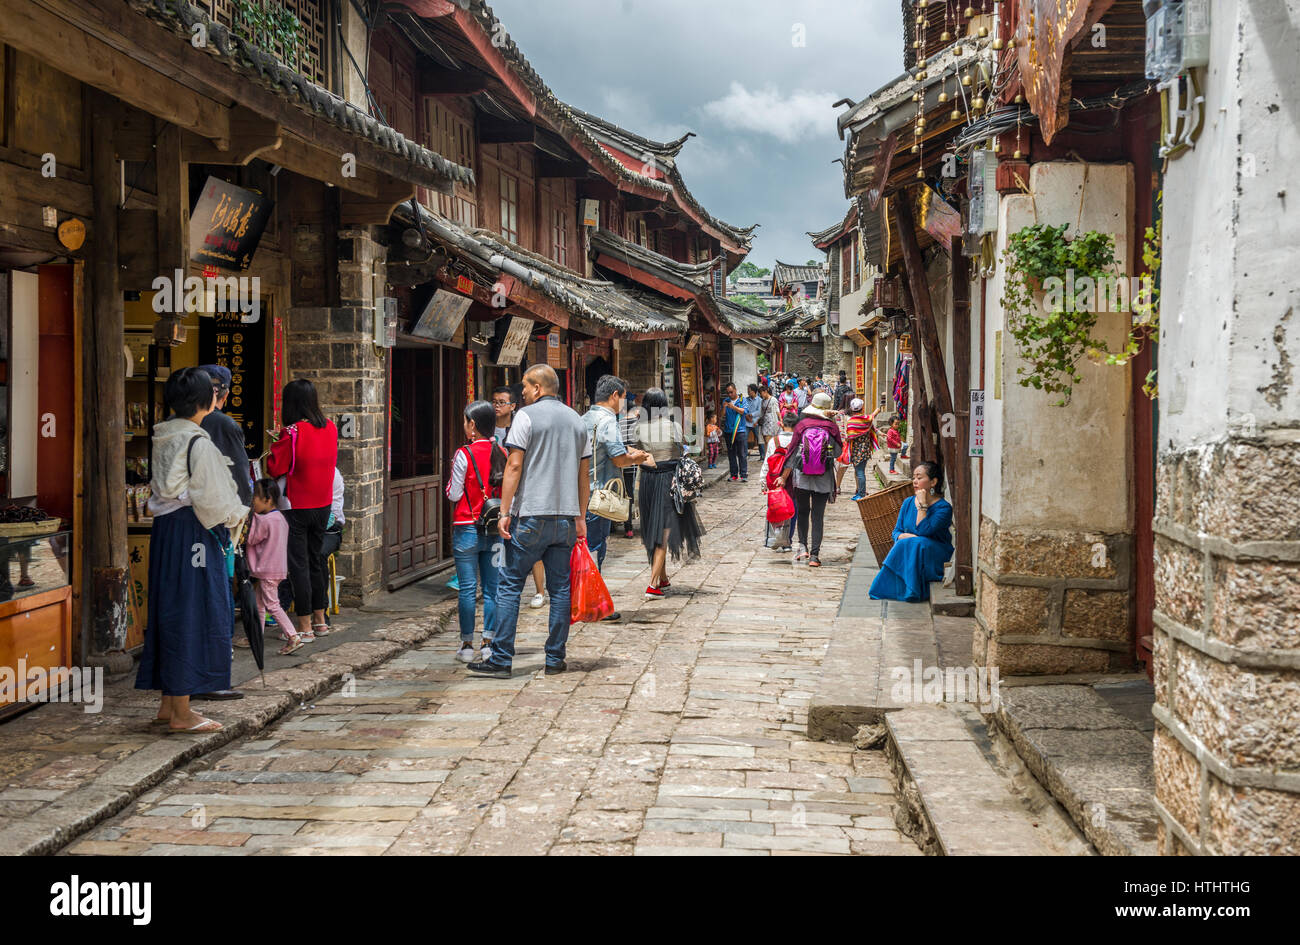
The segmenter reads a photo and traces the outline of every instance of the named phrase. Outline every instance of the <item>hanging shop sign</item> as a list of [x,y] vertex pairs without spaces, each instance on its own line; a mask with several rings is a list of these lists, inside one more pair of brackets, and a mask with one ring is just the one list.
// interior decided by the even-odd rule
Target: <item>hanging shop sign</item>
[[970,390],[970,414],[968,455],[972,457],[984,457],[984,435],[985,427],[984,390]]
[[855,390],[860,393],[865,390],[865,359],[862,355],[855,356]]
[[438,288],[425,307],[411,331],[412,335],[443,343],[453,340],[461,326],[466,313],[474,301],[471,297],[451,292]]
[[189,254],[192,261],[228,270],[248,270],[275,202],[262,195],[209,175],[190,217],[190,237]]
[[74,252],[80,249],[84,243],[86,231],[84,223],[78,219],[72,218],[59,225],[57,232],[59,241],[64,247]]
[[518,367],[521,363],[531,337],[533,323],[530,319],[511,316],[509,326],[494,361],[496,365],[501,366]]
[[219,364],[231,370],[231,390],[223,412],[236,421],[243,432],[246,450],[254,457],[264,450],[264,378],[266,354],[266,319],[248,323],[242,321],[240,312],[215,312],[212,318],[199,319],[199,363],[204,364]]
[[546,363],[553,368],[559,369],[565,367],[565,362],[564,351],[560,342],[560,336],[558,331],[552,331],[547,335],[546,342]]
[[952,238],[962,234],[962,222],[960,213],[932,188],[927,186],[920,193],[917,218],[925,230],[950,254]]
[[476,399],[475,370],[475,357],[474,353],[470,351],[466,351],[466,402],[469,403]]

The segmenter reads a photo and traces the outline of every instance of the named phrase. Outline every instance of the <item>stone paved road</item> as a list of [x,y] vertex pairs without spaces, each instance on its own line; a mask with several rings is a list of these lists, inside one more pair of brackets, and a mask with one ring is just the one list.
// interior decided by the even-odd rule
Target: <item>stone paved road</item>
[[68,849],[72,854],[686,854],[918,854],[917,847],[894,827],[892,783],[882,754],[808,740],[805,716],[860,526],[850,502],[831,506],[820,572],[762,547],[764,504],[755,480],[746,485],[721,483],[706,492],[699,505],[708,533],[702,558],[670,574],[673,590],[666,600],[642,602],[648,571],[639,540],[613,539],[605,574],[624,622],[577,626],[569,642],[569,674],[543,676],[544,611],[526,611],[512,680],[471,679],[453,658],[456,634],[449,630],[290,715],[253,741],[242,741],[183,770]]

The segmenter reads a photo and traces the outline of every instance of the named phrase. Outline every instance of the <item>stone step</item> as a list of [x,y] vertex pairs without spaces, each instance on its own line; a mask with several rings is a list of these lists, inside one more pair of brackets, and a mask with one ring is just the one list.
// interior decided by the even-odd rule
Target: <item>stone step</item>
[[896,471],[893,475],[889,473],[888,453],[882,456],[878,453],[873,465],[875,477],[883,487],[911,480],[911,465],[909,460],[899,457],[896,463]]
[[906,708],[889,714],[884,721],[887,729],[886,752],[899,785],[902,804],[899,811],[900,826],[917,831],[916,841],[930,855],[980,855],[1039,856],[1089,852],[1082,843],[1073,840],[1064,818],[1014,790],[1014,782],[999,770],[984,720],[972,705],[926,705]]
[[937,581],[930,584],[930,605],[932,613],[938,615],[965,617],[973,617],[975,610],[975,600],[973,596],[961,596],[956,594],[953,588],[945,587],[941,581]]
[[1080,830],[1102,855],[1155,855],[1158,817],[1151,800],[1155,792],[1152,743],[1153,722],[1150,711],[1155,695],[1144,675],[1095,685],[1026,685],[1004,686],[995,719],[1028,768],[1060,804]]

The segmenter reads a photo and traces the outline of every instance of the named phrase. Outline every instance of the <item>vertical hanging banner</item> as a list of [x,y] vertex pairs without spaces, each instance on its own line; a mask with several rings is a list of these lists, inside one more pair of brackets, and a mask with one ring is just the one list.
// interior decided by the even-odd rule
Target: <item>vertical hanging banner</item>
[[984,390],[970,390],[969,435],[968,455],[972,457],[984,457],[984,435],[985,427]]
[[232,372],[231,390],[223,411],[238,423],[243,431],[246,451],[256,458],[263,450],[265,427],[263,407],[266,319],[244,324],[239,311],[229,312],[216,312],[213,316],[200,318],[199,363],[223,365]]
[[475,377],[475,357],[474,353],[470,351],[466,351],[466,403],[472,402],[476,399],[475,394],[476,390]]

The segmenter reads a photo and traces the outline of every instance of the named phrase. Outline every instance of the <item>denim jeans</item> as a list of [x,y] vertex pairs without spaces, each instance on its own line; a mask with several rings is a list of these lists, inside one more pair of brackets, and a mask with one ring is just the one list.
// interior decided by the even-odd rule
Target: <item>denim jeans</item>
[[747,432],[742,430],[734,434],[734,443],[732,433],[724,434],[724,443],[728,453],[729,475],[733,477],[747,478],[748,472],[747,452],[748,448]]
[[501,571],[494,616],[491,629],[493,655],[490,661],[492,665],[510,667],[513,662],[521,593],[535,563],[541,561],[545,569],[547,590],[550,596],[549,627],[545,651],[547,665],[557,665],[564,660],[570,625],[570,585],[569,558],[577,536],[573,518],[562,516],[529,516],[511,520],[511,539],[505,543],[505,564]]
[[607,551],[608,540],[613,524],[612,520],[588,513],[586,517],[588,535],[587,539],[588,547],[596,561],[598,568],[603,570],[603,564]]
[[891,450],[889,454],[890,458],[890,466],[889,470],[891,473],[896,471],[896,463],[899,451]]
[[854,465],[856,484],[856,495],[860,497],[866,495],[866,470],[869,460],[865,460],[862,462]]
[[488,637],[494,615],[499,575],[496,555],[503,541],[495,534],[483,534],[473,525],[453,525],[453,554],[458,581],[458,615],[461,641],[472,642],[475,623],[478,583],[481,578],[483,590],[484,636]]

